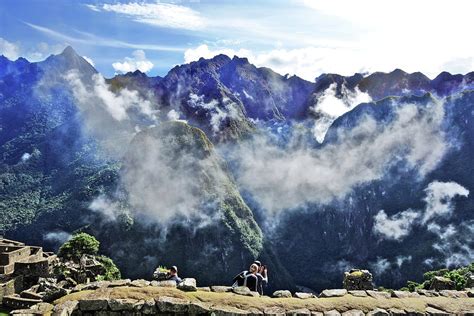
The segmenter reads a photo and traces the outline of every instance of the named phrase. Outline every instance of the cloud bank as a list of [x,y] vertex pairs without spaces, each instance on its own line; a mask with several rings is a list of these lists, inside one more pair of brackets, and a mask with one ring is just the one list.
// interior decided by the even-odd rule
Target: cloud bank
[[371,97],[366,93],[361,92],[357,86],[354,91],[350,91],[343,83],[341,90],[342,97],[337,97],[337,83],[333,83],[317,97],[317,103],[309,109],[316,117],[313,130],[314,135],[317,141],[321,143],[323,142],[327,131],[334,121],[340,116],[348,112],[360,104],[372,101]]
[[125,57],[123,62],[116,62],[112,64],[113,67],[116,73],[124,73],[133,72],[138,70],[144,73],[149,72],[154,66],[151,61],[147,60],[145,52],[142,50],[135,50],[132,54],[133,57]]
[[452,201],[456,196],[465,197],[469,196],[469,191],[462,186],[454,182],[444,182],[432,181],[424,191],[426,195],[424,199],[426,205],[423,210],[415,210],[409,209],[395,214],[388,217],[384,210],[379,211],[374,218],[374,224],[373,231],[383,239],[400,240],[409,235],[412,229],[416,225],[423,226],[427,226],[429,230],[435,227],[434,220],[441,217],[448,217],[454,210]]
[[425,107],[409,104],[394,105],[394,119],[390,122],[377,122],[372,116],[364,115],[353,129],[345,129],[339,132],[339,140],[335,143],[330,143],[317,150],[306,148],[296,148],[290,151],[269,143],[266,139],[258,138],[254,141],[244,144],[237,150],[235,158],[238,162],[237,179],[243,189],[250,191],[261,207],[272,212],[301,207],[309,203],[329,203],[350,193],[355,186],[368,183],[382,178],[390,167],[403,162],[409,170],[415,170],[421,176],[434,169],[443,157],[448,148],[442,129],[444,110],[442,102],[433,102]]

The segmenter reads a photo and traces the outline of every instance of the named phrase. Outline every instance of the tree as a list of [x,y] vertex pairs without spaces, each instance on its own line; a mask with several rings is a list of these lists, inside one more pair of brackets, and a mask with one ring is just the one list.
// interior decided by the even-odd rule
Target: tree
[[59,250],[58,255],[61,258],[68,260],[79,261],[83,255],[90,255],[94,256],[98,254],[100,243],[96,238],[86,233],[79,233],[74,235],[71,239],[62,245]]

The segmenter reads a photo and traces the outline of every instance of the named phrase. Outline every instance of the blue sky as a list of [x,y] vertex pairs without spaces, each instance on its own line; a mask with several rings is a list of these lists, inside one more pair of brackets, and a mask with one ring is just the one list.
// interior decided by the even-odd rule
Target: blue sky
[[0,5],[0,53],[12,59],[23,56],[32,61],[42,60],[50,54],[59,52],[67,45],[72,45],[78,53],[89,58],[100,72],[109,77],[117,73],[139,69],[151,75],[164,75],[175,65],[220,53],[245,57],[258,66],[267,66],[283,74],[296,74],[310,81],[325,71],[349,75],[355,72],[390,71],[398,67],[410,72],[421,71],[432,77],[444,69],[458,74],[474,70],[474,44],[471,38],[470,14],[474,11],[474,6],[470,0],[436,1],[419,0],[415,1],[345,0],[229,1],[202,0],[182,1],[158,1],[36,0],[27,1],[1,0]]

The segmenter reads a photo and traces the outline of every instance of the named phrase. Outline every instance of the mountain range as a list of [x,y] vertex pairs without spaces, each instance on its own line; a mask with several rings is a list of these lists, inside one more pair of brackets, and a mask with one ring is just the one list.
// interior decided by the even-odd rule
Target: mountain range
[[157,265],[178,265],[184,275],[195,276],[201,284],[230,283],[233,276],[257,258],[269,265],[272,288],[308,288],[316,290],[340,285],[343,271],[354,267],[371,269],[378,285],[400,287],[409,279],[419,280],[426,269],[463,265],[474,260],[473,217],[474,200],[469,193],[474,187],[472,162],[474,157],[474,72],[455,76],[444,71],[432,80],[421,73],[407,73],[399,69],[389,73],[356,74],[349,76],[322,74],[311,83],[296,76],[283,76],[267,68],[258,68],[244,58],[221,55],[174,67],[165,77],[150,77],[138,71],[105,79],[71,47],[41,62],[31,63],[22,57],[13,62],[0,55],[0,227],[6,236],[54,250],[75,231],[84,231],[94,234],[101,242],[104,252],[116,261],[125,277],[149,277]]

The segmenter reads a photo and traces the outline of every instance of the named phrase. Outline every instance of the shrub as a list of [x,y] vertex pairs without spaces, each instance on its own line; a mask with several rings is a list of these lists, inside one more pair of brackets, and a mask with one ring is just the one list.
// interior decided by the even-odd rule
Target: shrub
[[106,280],[110,281],[113,280],[117,280],[121,278],[121,273],[113,261],[113,260],[105,256],[100,256],[96,258],[102,265],[105,269],[105,274],[96,278],[99,280]]
[[92,255],[94,256],[98,254],[100,243],[96,238],[86,233],[79,233],[74,235],[71,239],[62,245],[59,250],[58,255],[59,257],[67,260],[71,260],[78,261],[84,255]]

